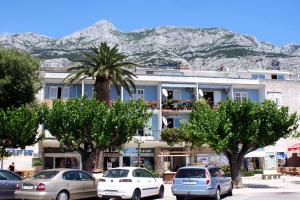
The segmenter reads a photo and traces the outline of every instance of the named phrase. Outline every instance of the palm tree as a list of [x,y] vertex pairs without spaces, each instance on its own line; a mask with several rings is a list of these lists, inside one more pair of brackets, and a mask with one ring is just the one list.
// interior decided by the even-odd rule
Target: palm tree
[[115,85],[119,93],[120,91],[120,86],[123,86],[126,91],[131,95],[131,89],[135,90],[134,77],[137,77],[128,69],[138,66],[134,63],[126,61],[127,57],[119,52],[117,46],[119,45],[116,45],[112,48],[109,47],[105,41],[99,47],[93,46],[91,47],[92,53],[83,53],[84,58],[80,61],[82,65],[76,67],[72,67],[67,70],[73,72],[66,77],[65,81],[72,83],[76,80],[82,80],[88,77],[91,77],[95,80],[94,91],[97,100],[104,102],[109,103],[110,97],[110,93],[111,85]]

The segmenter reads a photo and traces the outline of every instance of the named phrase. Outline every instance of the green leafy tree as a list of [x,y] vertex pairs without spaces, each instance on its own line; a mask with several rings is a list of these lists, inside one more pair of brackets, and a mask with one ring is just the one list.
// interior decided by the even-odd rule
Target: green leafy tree
[[73,72],[64,80],[68,82],[73,82],[77,80],[82,80],[88,77],[92,77],[95,81],[94,93],[97,100],[109,103],[110,95],[111,85],[115,85],[119,91],[119,86],[123,86],[127,90],[130,95],[131,93],[131,88],[135,89],[134,79],[135,75],[131,71],[127,70],[136,66],[136,64],[126,61],[126,56],[120,53],[116,44],[112,49],[105,43],[101,43],[100,47],[92,46],[91,49],[91,53],[83,53],[84,59],[80,60],[81,66],[69,68],[69,71]]
[[7,152],[4,150],[7,148],[24,148],[37,142],[42,138],[43,134],[37,131],[39,124],[42,122],[43,116],[42,110],[40,106],[34,105],[36,106],[21,106],[17,108],[11,107],[5,110],[1,108],[0,111],[0,156],[3,161],[3,157],[8,156]]
[[199,101],[194,104],[191,116],[191,121],[181,126],[181,129],[185,134],[184,140],[195,146],[199,146],[203,144],[207,144],[219,153],[223,152],[229,160],[230,170],[234,185],[238,187],[242,186],[241,177],[241,168],[243,159],[246,154],[259,148],[274,144],[277,140],[288,136],[297,129],[298,118],[296,114],[297,113],[289,114],[287,107],[278,107],[274,102],[266,100],[261,104],[249,100],[237,101],[228,99],[220,103],[218,107],[214,110],[204,101]]
[[136,133],[137,128],[145,126],[145,125],[151,115],[147,110],[147,105],[142,100],[125,102],[117,101],[113,103],[111,107],[104,102],[100,102],[94,99],[91,100],[85,98],[73,99],[67,101],[55,100],[52,107],[47,110],[45,126],[51,133],[60,142],[61,146],[65,146],[79,152],[81,156],[83,169],[90,172],[94,160],[97,155],[98,150],[102,151],[110,147],[119,147],[131,140]]
[[167,141],[168,144],[172,146],[174,146],[174,145],[184,141],[186,140],[184,133],[180,130],[182,129],[174,128],[164,128],[161,132],[161,138],[163,141]]
[[18,106],[34,101],[35,95],[40,88],[41,87],[40,80],[38,73],[39,61],[28,54],[20,52],[16,50],[0,48],[0,108],[6,108],[12,106]]

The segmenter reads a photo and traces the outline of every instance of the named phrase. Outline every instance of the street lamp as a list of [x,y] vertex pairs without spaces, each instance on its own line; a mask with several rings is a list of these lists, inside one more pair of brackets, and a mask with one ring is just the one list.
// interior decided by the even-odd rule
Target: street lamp
[[137,143],[138,147],[138,153],[137,151],[138,155],[138,167],[140,167],[141,161],[140,162],[141,157],[140,159],[141,150],[140,152],[141,148],[141,144],[145,142],[145,137],[139,136],[136,138],[135,138],[134,142]]

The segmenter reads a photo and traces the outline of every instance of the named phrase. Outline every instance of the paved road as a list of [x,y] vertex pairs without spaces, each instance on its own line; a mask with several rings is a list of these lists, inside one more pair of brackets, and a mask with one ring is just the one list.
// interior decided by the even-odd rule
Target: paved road
[[[229,197],[224,196],[222,199],[225,200],[300,200],[300,177],[283,177],[278,180],[262,180],[261,177],[252,177],[248,178],[244,178],[243,181],[245,188],[233,190],[233,196]],[[168,184],[164,186],[166,188],[164,200],[176,200],[176,198],[172,195],[171,190],[171,185]],[[208,198],[203,198],[203,200],[208,200]],[[200,199],[198,198],[192,198],[195,199]]]

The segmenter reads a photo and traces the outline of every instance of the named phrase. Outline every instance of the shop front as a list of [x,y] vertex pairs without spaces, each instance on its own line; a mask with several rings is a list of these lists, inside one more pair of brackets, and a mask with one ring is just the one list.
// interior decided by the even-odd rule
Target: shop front
[[43,168],[45,169],[64,168],[80,169],[82,168],[81,163],[81,156],[75,151],[76,152],[67,149],[55,148],[44,148],[43,161]]
[[[140,151],[140,166],[152,170],[154,170],[155,164],[155,159],[154,148],[141,148]],[[129,147],[124,149],[122,153],[123,161],[123,166],[138,166],[138,159],[139,161],[138,152],[138,148],[133,148]]]

